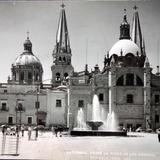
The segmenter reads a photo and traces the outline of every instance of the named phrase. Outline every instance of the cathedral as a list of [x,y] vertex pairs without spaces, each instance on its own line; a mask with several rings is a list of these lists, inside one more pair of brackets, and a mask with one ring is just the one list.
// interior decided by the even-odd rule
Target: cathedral
[[91,119],[92,102],[94,94],[98,96],[100,105],[103,112],[103,119],[105,120],[110,109],[115,113],[119,126],[123,126],[127,128],[136,128],[141,127],[145,129],[155,129],[160,127],[160,77],[159,66],[157,66],[157,74],[152,73],[152,69],[145,49],[145,42],[143,38],[138,11],[135,5],[131,27],[128,22],[125,8],[122,18],[122,22],[120,24],[120,33],[117,41],[107,53],[104,59],[104,65],[101,71],[97,63],[92,71],[88,71],[88,65],[86,64],[83,71],[78,72],[74,71],[74,66],[72,66],[72,51],[69,38],[69,34],[67,25],[67,21],[64,3],[61,7],[56,38],[56,43],[53,52],[53,63],[51,67],[51,71],[52,75],[50,84],[43,84],[43,66],[37,56],[32,51],[32,44],[28,33],[24,44],[22,52],[11,65],[11,77],[9,77],[7,83],[0,83],[0,124],[6,124],[13,125],[17,124],[22,125],[33,125],[55,126],[60,125],[66,128],[72,129],[76,127],[78,110],[82,108],[84,112],[84,116],[86,121]]

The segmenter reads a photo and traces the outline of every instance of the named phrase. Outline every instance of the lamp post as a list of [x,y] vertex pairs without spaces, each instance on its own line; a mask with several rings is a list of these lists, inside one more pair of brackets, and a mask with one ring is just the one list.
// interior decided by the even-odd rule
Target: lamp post
[[68,97],[68,101],[67,108],[68,106],[67,111],[67,127],[70,131],[71,128],[70,127],[70,117],[72,113],[70,111],[70,90],[68,85],[67,91]]
[[[21,128],[21,121],[22,115],[23,107],[21,103],[18,103],[18,100],[16,100],[16,109],[15,107],[16,113],[16,126],[17,136],[19,136],[19,131]],[[18,111],[19,113],[19,122],[18,119]],[[19,127],[18,125],[19,123]]]
[[38,109],[40,108],[39,95],[39,85],[37,83],[37,99],[35,103],[36,113],[36,126],[37,124],[36,131],[36,138],[38,138]]
[[18,111],[18,101],[16,99],[16,105],[15,109],[16,113],[16,129],[17,137],[19,137],[19,132],[17,120],[18,118],[18,113],[17,115]]

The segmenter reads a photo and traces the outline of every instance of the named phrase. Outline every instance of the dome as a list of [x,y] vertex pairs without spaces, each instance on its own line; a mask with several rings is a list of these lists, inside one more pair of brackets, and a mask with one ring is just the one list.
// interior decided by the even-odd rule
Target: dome
[[27,39],[25,41],[23,45],[24,45],[24,50],[22,54],[18,56],[13,64],[13,66],[24,65],[37,65],[37,64],[41,66],[42,69],[42,66],[40,61],[32,52],[32,44],[28,36]]
[[14,66],[21,65],[30,65],[37,64],[42,66],[40,61],[35,55],[31,54],[26,54],[24,53],[22,54],[16,58],[15,62],[13,64]]
[[118,55],[116,56],[121,56],[121,51],[123,56],[124,56],[129,53],[131,53],[136,56],[138,52],[139,53],[140,53],[140,49],[139,48],[133,41],[127,39],[123,39],[121,40],[120,40],[114,44],[112,48],[110,50],[109,54],[110,56],[114,54]]

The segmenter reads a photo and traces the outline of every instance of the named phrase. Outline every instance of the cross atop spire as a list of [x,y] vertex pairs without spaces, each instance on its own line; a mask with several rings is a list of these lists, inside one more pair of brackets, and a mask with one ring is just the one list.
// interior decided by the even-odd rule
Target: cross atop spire
[[62,1],[61,7],[64,8],[65,8],[65,6],[63,2]]
[[62,1],[61,7],[64,8],[65,8],[65,6],[63,0]]
[[62,9],[61,9],[59,21],[57,33],[56,38],[57,47],[57,51],[58,53],[62,52],[60,53],[64,52],[66,53],[70,52],[70,43],[69,38],[67,25],[67,21],[64,7],[65,5],[63,4],[63,0],[62,2],[62,6],[61,4]]
[[29,31],[27,31],[27,40],[29,40]]
[[135,10],[139,9],[138,8],[136,5],[132,8]]
[[126,9],[124,9],[124,20],[123,18],[124,23],[127,23],[127,20]]

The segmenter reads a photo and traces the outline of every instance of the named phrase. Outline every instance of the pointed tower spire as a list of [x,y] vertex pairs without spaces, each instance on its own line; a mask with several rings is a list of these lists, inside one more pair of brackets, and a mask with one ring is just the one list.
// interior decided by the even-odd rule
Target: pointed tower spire
[[120,26],[120,39],[119,37],[120,41],[122,39],[130,39],[130,26],[128,22],[127,21],[126,9],[124,9],[124,13],[123,20]]
[[62,52],[60,53],[66,53],[71,52],[70,49],[70,44],[68,31],[67,24],[66,16],[65,11],[65,6],[63,2],[62,1],[60,16],[59,20],[57,33],[56,37],[56,41],[57,51],[58,53]]
[[55,47],[53,51],[53,65],[51,66],[52,74],[52,86],[57,86],[61,84],[61,82],[68,80],[66,78],[70,76],[74,70],[74,69],[71,63],[71,57],[72,57],[70,45],[69,36],[68,32],[66,15],[65,10],[65,6],[63,2],[62,1],[61,7],[59,20],[58,24],[58,28],[56,36],[56,43]]
[[134,13],[132,23],[131,37],[132,41],[133,41],[140,47],[141,53],[141,54],[145,54],[143,52],[143,48],[142,45],[143,45],[142,42],[143,44],[142,40],[143,42],[142,38],[142,34],[140,24],[139,15],[137,9],[139,7],[135,6],[134,7]]

